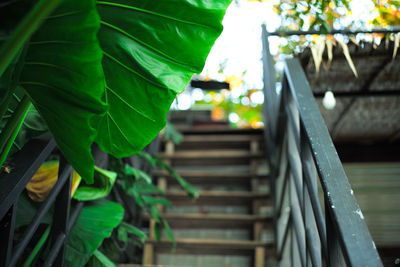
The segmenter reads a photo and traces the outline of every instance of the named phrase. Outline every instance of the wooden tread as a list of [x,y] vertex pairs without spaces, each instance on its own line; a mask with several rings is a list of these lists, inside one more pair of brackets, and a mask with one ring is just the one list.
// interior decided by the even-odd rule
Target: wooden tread
[[[251,177],[262,178],[267,178],[267,175],[253,174],[249,172],[237,171],[209,171],[195,170],[191,170],[189,171],[178,171],[179,175],[185,178],[189,178],[196,177],[203,178],[207,179],[208,177],[217,178],[231,178],[229,177],[239,178],[250,179]],[[157,177],[161,176],[166,177],[170,176],[168,172],[164,170],[157,170],[159,171],[154,171],[153,170],[152,175]]]
[[170,190],[165,193],[166,198],[170,200],[173,205],[186,205],[190,204],[205,205],[220,205],[224,204],[229,205],[242,205],[247,204],[254,200],[261,199],[265,199],[269,197],[269,192],[260,192],[238,191],[199,191],[199,196],[196,200],[190,201],[188,197],[186,192],[181,190]]
[[261,141],[263,137],[262,135],[188,135],[184,137],[182,142],[191,142],[195,143],[212,142],[247,142],[255,140],[257,141]]
[[194,150],[190,151],[178,151],[170,155],[165,153],[160,153],[159,156],[164,159],[209,159],[230,158],[259,158],[265,155],[262,153],[253,153],[243,150],[206,150],[208,151],[200,150],[197,151]]
[[[268,177],[267,175],[253,174],[249,172],[236,171],[228,171],[224,172],[212,171],[178,171],[179,175],[183,177],[187,181],[192,184],[197,185],[205,185],[203,184],[212,185],[242,185],[247,186],[251,183],[251,179],[254,178],[262,180],[267,181]],[[174,185],[178,183],[168,172],[164,171],[155,171],[151,173],[153,177],[164,177],[168,179],[168,184]]]
[[[223,228],[230,229],[237,229],[245,227],[252,226],[256,222],[269,222],[272,218],[272,210],[266,215],[258,215],[236,214],[215,214],[193,213],[177,214],[169,213],[165,213],[160,216],[164,218],[169,222],[171,227],[176,229],[180,228],[181,229],[223,229]],[[150,216],[146,215],[143,217],[149,221]]]
[[171,160],[171,164],[176,167],[177,166],[238,166],[249,165],[251,160],[265,157],[264,153],[259,152],[257,153],[252,153],[246,150],[191,150],[187,151],[177,151],[172,154],[160,153],[159,156],[163,159],[167,160]]
[[[229,240],[211,239],[177,238],[175,241],[175,253],[182,254],[207,254],[230,255],[244,254],[251,255],[253,254],[255,249],[259,247],[267,248],[271,248],[273,244],[273,240],[265,241]],[[172,242],[166,239],[162,239],[158,241],[150,239],[145,242],[154,245],[156,251],[170,253],[172,248]]]
[[222,134],[226,135],[233,134],[244,134],[261,135],[264,133],[263,129],[240,128],[238,128],[234,129],[230,127],[204,127],[182,126],[177,126],[176,129],[180,132],[186,136],[194,134],[199,134],[206,135],[217,134],[215,135]]

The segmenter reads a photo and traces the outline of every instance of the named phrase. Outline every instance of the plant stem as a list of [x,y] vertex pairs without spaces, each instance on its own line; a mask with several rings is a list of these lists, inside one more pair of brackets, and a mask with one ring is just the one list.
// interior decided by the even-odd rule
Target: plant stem
[[22,47],[26,41],[34,32],[40,25],[43,21],[58,5],[62,0],[40,0],[18,25],[12,34],[5,43],[0,49],[0,76],[2,75],[14,57]]
[[18,105],[12,116],[7,122],[0,135],[0,148],[1,152],[0,157],[0,166],[4,165],[3,164],[20,129],[31,105],[31,101],[28,96],[24,96],[20,103]]
[[23,267],[28,267],[32,265],[32,263],[42,248],[49,235],[51,226],[48,226],[31,253],[28,258],[23,265]]

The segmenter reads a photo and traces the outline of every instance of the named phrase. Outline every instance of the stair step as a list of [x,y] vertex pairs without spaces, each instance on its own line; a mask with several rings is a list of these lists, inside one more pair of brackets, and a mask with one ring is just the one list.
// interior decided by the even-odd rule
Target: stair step
[[230,158],[259,158],[264,156],[264,154],[260,152],[258,153],[252,153],[247,151],[241,150],[210,150],[206,151],[200,150],[196,151],[195,149],[191,151],[179,151],[174,153],[170,155],[165,153],[160,153],[159,156],[164,159],[207,159]]
[[[273,244],[273,240],[267,241],[259,241],[237,240],[204,239],[192,239],[186,238],[182,239],[178,238],[175,240],[176,244],[175,249],[175,253],[182,254],[201,254],[234,255],[253,255],[256,248],[261,247],[265,248],[270,252]],[[163,252],[170,253],[173,246],[172,242],[166,239],[162,239],[158,241],[149,238],[146,242],[154,245],[157,252]]]
[[[250,179],[250,177],[265,178],[267,178],[267,175],[257,174],[251,174],[250,172],[234,171],[209,171],[195,170],[193,171],[178,171],[179,175],[180,175],[186,179],[195,178],[202,178],[206,179],[210,177],[215,178],[237,178]],[[157,177],[161,176],[166,177],[170,176],[168,172],[163,170],[159,170],[161,171],[156,171],[152,172],[152,175]]]
[[183,141],[179,145],[175,146],[175,151],[200,150],[211,150],[215,149],[236,150],[242,149],[241,150],[249,151],[252,142],[255,141],[260,144],[260,149],[263,150],[263,146],[262,141],[263,136],[259,135],[191,135],[187,136],[184,136]]
[[234,166],[245,165],[249,165],[251,160],[264,157],[266,156],[262,153],[252,153],[245,150],[195,150],[191,151],[178,151],[171,155],[164,153],[160,153],[159,155],[162,159],[171,160],[171,164],[176,167],[177,166],[221,166],[225,165]]
[[256,141],[261,141],[263,137],[262,135],[185,135],[182,143],[189,142],[195,143],[214,142],[247,142],[255,140]]
[[[199,184],[204,185],[204,184],[209,185],[249,185],[251,181],[251,178],[255,178],[260,179],[267,181],[267,175],[253,174],[249,172],[233,171],[223,171],[225,172],[217,171],[178,171],[179,175],[183,177],[187,181],[192,184],[197,185]],[[168,180],[168,184],[177,184],[176,180],[170,176],[168,172],[164,171],[155,171],[151,173],[155,177],[166,177]]]
[[[265,215],[253,215],[231,214],[224,214],[190,213],[181,214],[165,213],[161,215],[164,218],[169,222],[170,226],[176,229],[194,229],[192,228],[201,229],[235,229],[252,226],[256,222],[270,222],[272,218],[272,209]],[[147,215],[143,217],[148,220],[149,216]]]
[[190,201],[188,196],[186,192],[181,190],[171,190],[167,191],[165,196],[171,201],[173,205],[186,205],[190,204],[195,205],[242,205],[251,203],[251,201],[259,199],[267,199],[270,195],[268,191],[266,192],[259,192],[237,191],[199,191],[199,196],[196,200]]
[[210,135],[215,134],[225,135],[240,134],[262,135],[264,131],[261,129],[241,128],[233,129],[229,127],[202,127],[184,126],[180,126],[175,128],[177,129],[177,130],[186,136],[194,134]]

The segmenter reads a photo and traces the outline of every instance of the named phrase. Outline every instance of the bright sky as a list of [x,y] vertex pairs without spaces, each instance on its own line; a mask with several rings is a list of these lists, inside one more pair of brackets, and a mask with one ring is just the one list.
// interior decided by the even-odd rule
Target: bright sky
[[[247,89],[261,89],[263,86],[262,76],[263,78],[262,51],[261,26],[263,23],[267,25],[267,30],[271,32],[276,30],[280,24],[280,18],[277,14],[273,12],[273,4],[278,3],[280,0],[272,0],[263,2],[243,0],[235,0],[227,10],[223,21],[224,29],[221,35],[217,40],[208,57],[201,76],[207,76],[212,79],[224,81],[226,77],[233,75],[240,77],[243,76],[244,83],[242,87],[233,89],[232,94],[233,98],[245,93]],[[375,16],[371,11],[374,7],[372,1],[368,0],[352,0],[351,5],[353,15],[345,20],[342,24],[347,25],[352,21],[368,21]],[[189,92],[178,95],[179,109],[188,109],[194,101]],[[271,54],[277,54],[278,50],[279,42],[285,42],[285,39],[277,37],[269,37]],[[364,27],[359,23],[353,26],[357,28]],[[221,65],[224,65],[223,73],[220,73]],[[200,99],[205,96],[199,96]]]
[[[261,31],[261,26],[264,22],[270,32],[274,30],[280,25],[280,19],[272,10],[272,2],[250,2],[243,0],[236,2],[234,1],[227,10],[225,17],[223,21],[224,29],[211,51],[202,74],[207,75],[212,79],[223,80],[228,76],[234,75],[241,76],[243,72],[246,72],[245,77],[246,84],[251,88],[262,88],[262,65],[261,58],[262,54]],[[218,73],[222,62],[225,62],[224,74]]]
[[[246,71],[244,78],[245,83],[244,87],[251,89],[259,89],[263,87],[262,78],[262,64],[261,60],[262,54],[261,25],[265,22],[268,31],[274,31],[280,26],[280,17],[272,11],[273,4],[279,2],[279,0],[274,0],[262,2],[242,0],[234,1],[227,10],[223,22],[224,30],[216,42],[209,55],[204,69],[201,75],[208,75],[210,78],[223,81],[225,77],[233,75],[240,76]],[[350,3],[353,14],[344,21],[344,24],[348,24],[353,20],[368,21],[377,14],[370,13],[374,6],[371,0],[354,0]],[[271,54],[277,54],[279,38],[272,38],[270,40]],[[221,63],[225,63],[224,74],[218,73]],[[356,24],[356,28],[361,28],[362,24]]]

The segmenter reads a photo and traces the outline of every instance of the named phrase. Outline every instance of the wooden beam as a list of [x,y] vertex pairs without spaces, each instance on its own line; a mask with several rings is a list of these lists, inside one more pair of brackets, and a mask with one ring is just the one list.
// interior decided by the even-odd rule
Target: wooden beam
[[177,190],[166,191],[166,198],[171,201],[173,205],[185,206],[202,205],[246,205],[251,204],[252,201],[256,199],[263,199],[267,200],[269,197],[269,192],[259,192],[237,191],[199,191],[199,196],[196,200],[190,201],[185,191]]
[[190,85],[191,87],[196,88],[200,88],[204,90],[216,90],[225,89],[229,89],[230,87],[229,83],[225,82],[213,81],[207,81],[195,80],[191,80]]
[[[247,228],[251,227],[254,223],[259,223],[262,228],[268,228],[267,224],[271,221],[272,217],[272,208],[269,214],[265,215],[225,214],[215,214],[193,213],[177,214],[165,213],[160,216],[164,218],[169,222],[171,227],[175,229],[238,229]],[[150,218],[147,214],[144,215],[144,219],[149,220]]]
[[164,159],[207,159],[230,158],[259,158],[264,156],[261,152],[253,153],[249,153],[248,151],[240,150],[199,150],[195,151],[191,151],[178,151],[171,155],[164,153],[160,153],[159,156]]
[[[185,239],[179,238],[175,238],[176,245],[176,249],[181,248],[200,249],[204,248],[211,249],[227,249],[232,251],[237,250],[254,250],[258,247],[269,247],[272,245],[272,241],[261,242],[261,241],[236,240],[207,239],[183,238]],[[158,242],[153,239],[146,240],[147,244],[151,244],[157,247],[172,247],[172,242],[167,239],[162,239]]]

